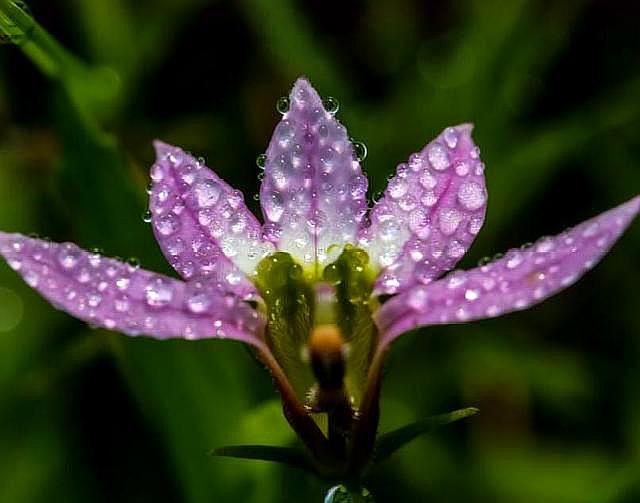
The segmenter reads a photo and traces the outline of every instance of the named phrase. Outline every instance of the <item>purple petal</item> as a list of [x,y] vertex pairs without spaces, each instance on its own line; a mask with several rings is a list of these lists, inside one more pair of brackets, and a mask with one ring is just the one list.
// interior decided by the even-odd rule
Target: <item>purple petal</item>
[[150,197],[150,208],[155,236],[168,260],[185,279],[205,276],[221,284],[224,288],[244,297],[254,294],[255,289],[245,275],[253,273],[258,262],[274,250],[273,244],[263,240],[261,226],[253,214],[246,208],[242,193],[233,189],[202,163],[178,148],[156,141],[157,160],[150,171],[153,185]]
[[257,312],[235,295],[220,290],[210,283],[203,284],[197,281],[186,283],[83,250],[71,243],[60,244],[25,237],[19,234],[0,233],[0,252],[12,268],[20,273],[26,282],[59,309],[93,325],[134,335],[144,334],[160,339],[177,337],[190,339],[225,337],[239,340],[260,347],[263,321]]
[[394,177],[390,180],[384,196],[371,211],[371,226],[361,232],[361,243],[369,252],[373,265],[384,269],[377,279],[376,292],[389,294],[401,292],[418,283],[426,284],[452,268],[470,247],[484,220],[487,197],[483,172],[485,167],[480,160],[478,150],[471,138],[472,125],[465,124],[446,129],[420,152],[411,156],[407,164],[400,164]]
[[514,249],[492,263],[467,271],[456,271],[447,276],[428,285],[419,285],[389,300],[376,314],[376,321],[383,334],[381,344],[386,345],[397,336],[418,326],[462,322],[498,316],[516,310],[528,308],[555,294],[574,283],[604,256],[634,218],[640,209],[640,196],[620,206],[604,213],[554,237],[541,238],[537,243],[524,249]]
[[325,264],[337,257],[346,243],[355,243],[357,230],[366,210],[367,178],[362,174],[358,160],[354,159],[352,145],[348,138],[346,128],[337,121],[332,113],[326,112],[320,97],[307,80],[302,77],[296,81],[290,95],[290,108],[276,128],[266,153],[267,157],[263,182],[261,188],[261,203],[266,222],[265,233],[281,250],[289,252],[304,265]]

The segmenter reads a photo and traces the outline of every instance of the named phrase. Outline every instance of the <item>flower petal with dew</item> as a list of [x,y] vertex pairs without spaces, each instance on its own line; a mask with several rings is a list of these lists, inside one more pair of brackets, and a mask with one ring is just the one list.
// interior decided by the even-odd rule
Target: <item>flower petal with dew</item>
[[305,269],[313,269],[316,274],[326,265],[338,257],[346,243],[355,244],[357,232],[367,209],[366,197],[367,179],[362,173],[358,159],[354,158],[353,146],[348,137],[346,128],[335,119],[334,113],[326,110],[320,97],[306,79],[300,78],[295,84],[289,98],[289,108],[276,128],[266,153],[267,158],[260,193],[261,204],[266,223],[264,232],[281,250],[289,253],[302,264]]
[[246,208],[243,196],[239,191],[233,189],[200,161],[178,148],[156,141],[157,160],[151,171],[153,184],[150,196],[150,208],[155,236],[166,258],[184,279],[201,277],[221,284],[222,288],[230,290],[246,299],[255,294],[255,288],[246,275],[255,271],[257,264],[274,250],[273,244],[262,239],[261,227],[254,215]]
[[189,339],[224,337],[235,339],[260,347],[262,343],[259,337],[264,323],[262,317],[234,294],[223,290],[213,284],[196,281],[186,283],[81,249],[72,243],[55,243],[14,234],[0,233],[0,252],[12,267],[22,275],[25,281],[55,306],[90,324],[132,335],[144,334],[160,339],[179,337]]
[[401,334],[419,326],[463,322],[494,317],[533,306],[576,282],[579,278],[598,263],[624,231],[640,210],[640,196],[610,210],[556,236],[542,238],[531,246],[510,250],[500,259],[467,271],[457,271],[427,285],[418,285],[391,299],[376,313],[376,320],[383,334],[380,346],[385,346]]
[[479,151],[471,139],[472,124],[464,124],[459,126],[447,128],[420,152],[410,156],[409,161],[398,166],[396,174],[389,182],[384,196],[371,210],[371,226],[361,231],[360,243],[369,254],[374,265],[383,270],[377,279],[375,293],[394,294],[405,290],[413,284],[418,283],[426,284],[452,268],[470,247],[484,220],[487,200],[484,177],[484,166],[479,157]]

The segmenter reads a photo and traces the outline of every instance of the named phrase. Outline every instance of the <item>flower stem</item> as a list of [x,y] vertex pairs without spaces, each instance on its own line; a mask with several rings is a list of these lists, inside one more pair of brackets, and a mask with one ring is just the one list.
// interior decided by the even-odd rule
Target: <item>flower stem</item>
[[86,70],[83,64],[69,53],[34,20],[22,3],[10,0],[0,0],[0,30],[9,41],[20,46],[23,51],[42,72],[53,78],[59,78],[65,74],[81,72]]
[[30,60],[48,77],[61,83],[73,101],[82,111],[84,116],[92,123],[99,116],[110,112],[117,97],[120,84],[119,77],[113,70],[102,67],[91,67],[69,52],[34,19],[23,2],[14,0],[0,0],[0,35],[4,41],[17,45]]

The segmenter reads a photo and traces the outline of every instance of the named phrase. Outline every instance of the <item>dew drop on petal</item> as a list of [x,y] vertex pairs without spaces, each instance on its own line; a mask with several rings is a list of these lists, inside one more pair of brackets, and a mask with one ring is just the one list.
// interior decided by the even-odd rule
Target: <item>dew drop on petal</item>
[[486,196],[484,188],[479,184],[475,182],[464,182],[459,187],[457,195],[459,203],[466,209],[472,211],[479,209],[485,204]]
[[353,154],[354,158],[358,161],[363,161],[367,156],[368,150],[366,146],[363,142],[357,141],[352,141],[353,149]]
[[467,289],[465,292],[465,299],[469,301],[472,301],[477,300],[480,294],[479,290],[475,289]]
[[145,297],[148,305],[154,307],[162,307],[167,305],[173,300],[173,291],[170,284],[167,281],[160,277],[154,277],[145,287]]
[[333,97],[326,97],[323,101],[323,106],[325,109],[329,114],[334,115],[338,112],[339,108],[339,103],[337,99]]
[[452,235],[457,229],[462,219],[462,215],[456,209],[452,208],[445,208],[440,211],[439,218],[439,228],[441,232],[445,235]]
[[396,177],[391,180],[387,189],[389,196],[394,199],[398,199],[407,193],[409,187],[407,182],[403,178]]
[[164,236],[169,236],[175,233],[180,227],[180,223],[177,217],[173,214],[168,214],[156,220],[155,225],[156,228],[159,233]]
[[399,236],[401,231],[401,227],[399,222],[394,219],[390,219],[380,223],[379,229],[379,235],[382,240],[387,241],[392,241],[396,240]]
[[267,155],[263,153],[264,154],[259,154],[256,158],[256,164],[258,168],[263,169],[264,169],[267,161]]
[[203,207],[211,207],[217,203],[221,194],[222,190],[219,184],[215,181],[211,179],[207,179],[196,183],[193,190],[198,206]]
[[555,245],[552,239],[550,238],[545,238],[541,240],[540,240],[536,246],[536,252],[542,253],[546,253],[551,251],[554,249]]
[[518,252],[511,252],[507,258],[506,266],[510,269],[513,269],[517,267],[523,262],[524,258],[522,254]]
[[168,253],[173,256],[177,256],[183,253],[185,249],[185,245],[183,240],[178,237],[177,238],[173,238],[167,241],[166,246]]
[[63,245],[61,251],[59,252],[58,259],[61,266],[66,269],[70,269],[76,266],[79,261],[81,257],[81,251],[73,244],[68,243]]
[[152,166],[150,174],[151,179],[155,182],[159,182],[160,181],[164,178],[164,174],[162,166],[160,164],[156,164]]
[[446,170],[450,165],[449,156],[447,151],[441,144],[435,143],[429,147],[427,156],[429,161],[433,168],[440,171]]
[[279,113],[283,115],[287,113],[289,109],[290,105],[289,98],[286,96],[282,96],[277,100],[276,105],[276,109]]
[[266,216],[270,221],[274,222],[278,222],[281,218],[283,214],[284,210],[284,203],[283,198],[280,192],[274,191],[267,195],[263,202],[263,206]]
[[420,184],[426,189],[430,190],[436,187],[437,181],[430,171],[424,170],[420,176]]
[[458,259],[462,257],[466,253],[466,249],[463,244],[456,240],[453,240],[449,245],[447,249],[447,256],[454,259]]

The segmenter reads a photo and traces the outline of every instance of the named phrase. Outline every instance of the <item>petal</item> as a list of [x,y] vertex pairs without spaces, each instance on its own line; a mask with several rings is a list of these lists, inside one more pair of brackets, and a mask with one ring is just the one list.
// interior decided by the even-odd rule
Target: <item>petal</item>
[[376,321],[383,334],[381,341],[383,347],[399,335],[418,326],[462,322],[493,317],[532,306],[555,294],[574,283],[604,256],[634,218],[640,209],[640,196],[620,206],[604,213],[554,237],[541,238],[537,243],[523,249],[514,249],[492,263],[467,271],[457,271],[428,285],[419,285],[389,300],[376,314]]
[[265,217],[265,235],[275,242],[280,250],[288,252],[305,266],[323,265],[337,258],[346,243],[355,243],[357,230],[366,210],[367,178],[362,174],[359,162],[354,158],[352,145],[348,138],[346,128],[337,121],[332,113],[326,111],[320,97],[307,80],[302,77],[296,81],[289,98],[290,107],[276,128],[266,153],[265,171],[260,193],[263,213]]
[[208,283],[193,282],[186,283],[115,260],[82,250],[73,243],[54,243],[25,237],[19,234],[0,233],[0,251],[11,267],[20,273],[28,284],[35,289],[57,308],[93,325],[134,335],[144,334],[160,339],[177,337],[191,339],[215,337],[226,337],[239,340],[260,347],[263,322],[259,314],[235,295],[223,291]]
[[157,160],[150,171],[153,184],[150,196],[150,208],[155,236],[168,260],[185,279],[206,276],[222,284],[224,288],[244,297],[255,293],[255,289],[245,275],[253,273],[258,262],[274,250],[273,244],[262,239],[261,226],[253,214],[246,208],[242,193],[233,189],[200,161],[178,148],[156,141]]
[[383,269],[377,280],[376,293],[391,294],[401,292],[418,283],[428,283],[453,267],[470,247],[484,220],[487,197],[483,172],[484,166],[479,158],[479,151],[471,139],[472,125],[465,124],[446,129],[420,152],[411,156],[408,163],[399,165],[395,176],[390,180],[384,196],[371,211],[371,226],[361,232],[361,242],[370,255],[373,265]]

